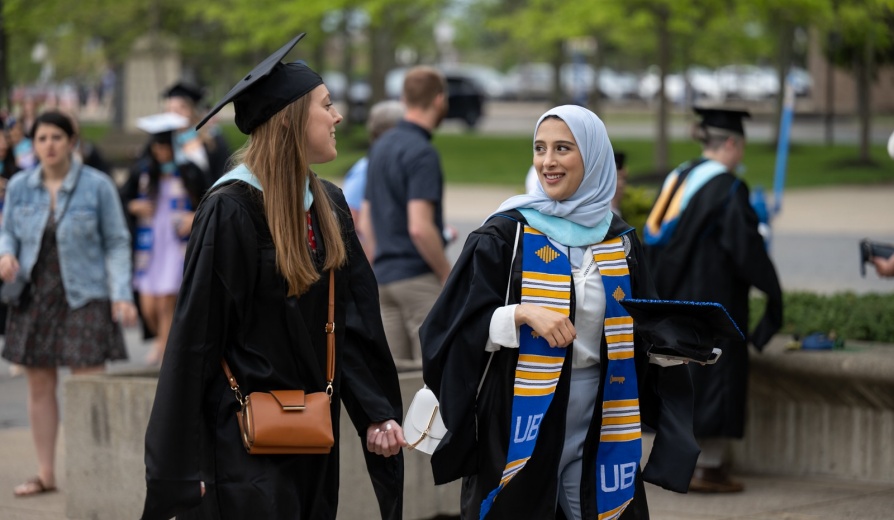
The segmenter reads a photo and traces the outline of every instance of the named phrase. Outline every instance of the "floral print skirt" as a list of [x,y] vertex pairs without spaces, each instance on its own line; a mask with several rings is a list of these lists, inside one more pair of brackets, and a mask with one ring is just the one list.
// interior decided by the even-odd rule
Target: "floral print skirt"
[[76,309],[70,308],[67,302],[61,274],[56,237],[56,227],[51,216],[44,232],[37,261],[32,271],[31,282],[19,305],[8,309],[5,344],[2,357],[13,363],[31,367],[86,367],[100,365],[109,360],[123,360],[128,358],[121,327],[112,320],[110,300],[94,300]]

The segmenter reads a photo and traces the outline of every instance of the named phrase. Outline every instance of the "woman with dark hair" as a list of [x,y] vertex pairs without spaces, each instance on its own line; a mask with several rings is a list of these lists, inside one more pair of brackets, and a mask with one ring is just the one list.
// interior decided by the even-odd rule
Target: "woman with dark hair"
[[57,367],[69,366],[74,374],[102,371],[106,361],[127,359],[127,355],[120,325],[135,322],[136,310],[132,302],[130,238],[115,185],[106,174],[71,159],[77,137],[71,120],[61,112],[51,111],[39,115],[34,125],[34,148],[40,162],[39,166],[17,175],[9,182],[0,239],[0,276],[6,284],[19,278],[29,281],[16,304],[10,307],[3,358],[25,367],[29,389],[29,416],[38,458],[38,475],[14,489],[17,497],[55,490],[54,454],[58,428]]
[[126,210],[133,219],[134,267],[134,288],[139,295],[140,312],[148,330],[155,336],[154,346],[145,359],[152,366],[162,361],[178,292],[182,281],[185,252],[194,216],[194,211],[208,187],[207,178],[199,168],[190,162],[175,163],[172,139],[174,130],[186,124],[186,120],[171,113],[141,119],[151,125],[142,128],[152,133],[147,156],[139,160],[121,191]]
[[[343,402],[360,438],[383,518],[401,518],[403,480],[401,402],[396,369],[384,337],[375,278],[359,244],[342,191],[315,175],[310,166],[336,159],[335,130],[341,119],[320,76],[302,62],[280,63],[303,34],[287,44],[248,74],[210,113],[209,117],[233,100],[236,126],[250,137],[233,162],[239,166],[220,179],[198,206],[187,252],[186,267],[147,432],[145,453],[147,490],[143,519],[191,518],[214,519],[336,519],[338,492],[338,438],[340,410]],[[228,365],[242,394],[294,389],[310,393],[328,391],[335,444],[326,455],[250,454],[244,448],[237,417],[241,407],[222,368],[222,359]],[[334,334],[334,369],[328,363],[327,332]],[[334,304],[334,327],[327,324],[330,301]]]

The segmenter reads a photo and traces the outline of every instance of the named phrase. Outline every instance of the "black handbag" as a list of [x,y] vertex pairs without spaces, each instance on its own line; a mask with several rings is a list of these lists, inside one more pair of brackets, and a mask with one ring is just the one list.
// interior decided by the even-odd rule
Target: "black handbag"
[[0,289],[0,302],[12,307],[18,307],[23,301],[28,292],[28,290],[31,282],[19,274],[14,281],[10,282],[4,283]]

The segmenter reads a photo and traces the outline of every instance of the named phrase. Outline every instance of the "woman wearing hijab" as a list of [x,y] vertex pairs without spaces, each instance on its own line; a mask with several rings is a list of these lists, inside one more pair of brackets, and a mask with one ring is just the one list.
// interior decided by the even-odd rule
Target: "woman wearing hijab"
[[[617,179],[612,148],[602,122],[590,111],[578,106],[560,106],[545,112],[535,127],[534,162],[541,183],[534,193],[509,198],[479,229],[470,235],[440,297],[420,331],[424,356],[424,380],[437,396],[448,433],[431,458],[437,484],[463,477],[462,506],[464,518],[508,519],[527,518],[549,519],[648,518],[643,479],[682,493],[686,491],[698,451],[691,430],[691,385],[686,367],[650,364],[639,338],[634,339],[634,322],[618,301],[628,297],[654,298],[653,284],[640,259],[642,249],[633,229],[609,210]],[[641,472],[640,419],[658,431],[648,466]]]
[[[345,405],[362,444],[383,519],[401,518],[403,481],[402,430],[395,420],[402,415],[398,378],[382,328],[375,277],[356,238],[346,201],[337,187],[316,177],[309,166],[335,159],[335,129],[341,120],[319,75],[302,62],[280,63],[303,33],[251,71],[207,116],[234,100],[236,126],[250,138],[233,163],[240,165],[214,185],[197,208],[187,252],[184,275],[147,432],[145,453],[147,489],[143,520],[177,518],[335,520],[338,495],[338,437],[341,402]],[[335,444],[330,453],[309,455],[250,455],[244,448],[236,415],[241,406],[221,367],[225,359],[243,395],[280,390],[303,390],[307,393],[331,392],[330,408]],[[330,275],[334,276],[335,380],[327,385],[327,340]]]

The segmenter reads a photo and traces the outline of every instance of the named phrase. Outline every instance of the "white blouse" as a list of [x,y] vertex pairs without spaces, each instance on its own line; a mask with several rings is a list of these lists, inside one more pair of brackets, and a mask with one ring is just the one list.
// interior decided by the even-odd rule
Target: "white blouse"
[[[575,294],[575,329],[578,337],[572,342],[572,368],[584,368],[600,363],[600,348],[603,337],[603,327],[606,304],[604,287],[592,250],[588,246],[581,258],[582,268],[572,268]],[[488,340],[484,351],[494,352],[502,348],[519,348],[519,329],[515,324],[515,311],[518,304],[512,304],[497,308],[493,313],[490,323]],[[680,365],[682,361],[650,357],[650,363],[665,367]]]
[[[577,336],[572,345],[572,368],[589,367],[599,363],[605,310],[605,293],[598,268],[589,247],[588,253],[582,256],[582,269],[572,267],[572,275],[575,292],[575,328]],[[512,304],[495,309],[490,323],[489,336],[485,350],[491,352],[504,348],[519,348],[519,328],[515,326],[515,311],[518,304]]]

